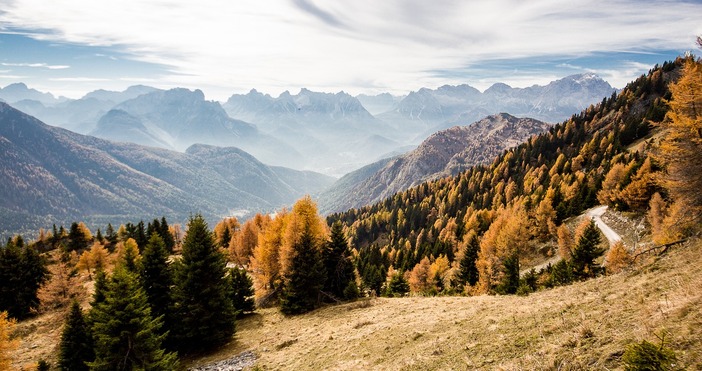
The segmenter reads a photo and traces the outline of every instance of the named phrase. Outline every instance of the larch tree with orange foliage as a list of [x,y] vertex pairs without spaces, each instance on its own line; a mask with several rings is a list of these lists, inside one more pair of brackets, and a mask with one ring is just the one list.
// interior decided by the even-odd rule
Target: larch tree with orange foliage
[[8,312],[0,312],[0,370],[11,370],[11,353],[18,347],[19,343],[17,340],[11,339],[11,335],[14,329],[15,321],[11,319],[8,319]]
[[314,309],[320,301],[320,294],[326,278],[325,268],[322,259],[322,250],[326,242],[328,234],[328,228],[324,220],[319,216],[316,205],[308,195],[295,203],[289,217],[290,219],[286,227],[283,245],[280,252],[281,256],[281,274],[283,286],[281,294],[281,311],[286,314],[300,314]]
[[288,220],[288,210],[282,209],[270,222],[264,230],[259,233],[258,238],[258,243],[254,249],[251,261],[250,268],[254,281],[254,287],[257,306],[264,307],[276,303],[281,286],[280,261],[280,251],[283,244],[284,236]]
[[480,249],[476,263],[479,272],[478,293],[490,293],[502,281],[506,273],[505,268],[505,261],[519,256],[527,251],[529,235],[527,226],[528,222],[528,216],[522,205],[517,205],[508,209],[502,209],[481,240]]
[[671,233],[680,237],[691,234],[695,230],[700,228],[702,216],[702,62],[693,60],[690,56],[683,66],[681,76],[678,81],[669,87],[673,98],[668,102],[670,109],[667,115],[666,125],[668,129],[668,133],[661,145],[661,151],[666,167],[665,186],[670,192],[673,202],[669,214],[665,223],[667,228],[675,230],[679,233]]

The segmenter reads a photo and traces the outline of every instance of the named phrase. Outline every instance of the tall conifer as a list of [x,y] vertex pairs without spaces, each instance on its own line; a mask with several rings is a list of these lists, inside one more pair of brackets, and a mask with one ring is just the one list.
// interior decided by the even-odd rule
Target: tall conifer
[[77,301],[73,300],[61,337],[58,367],[62,370],[71,371],[76,371],[89,370],[87,363],[94,360],[94,346],[91,331],[85,320],[84,315]]
[[104,301],[91,309],[92,326],[95,342],[95,360],[89,363],[90,370],[173,370],[177,368],[178,361],[176,353],[167,353],[162,347],[162,342],[165,336],[160,330],[162,325],[161,318],[153,318],[151,312],[146,295],[135,274],[119,265],[108,282]]
[[228,291],[226,275],[226,260],[215,244],[213,236],[209,230],[207,224],[201,215],[197,215],[189,220],[187,233],[183,245],[182,258],[175,270],[174,305],[174,313],[179,322],[178,328],[175,335],[179,348],[188,351],[195,351],[204,350],[221,345],[230,340],[235,330],[235,314],[231,301],[227,295]]

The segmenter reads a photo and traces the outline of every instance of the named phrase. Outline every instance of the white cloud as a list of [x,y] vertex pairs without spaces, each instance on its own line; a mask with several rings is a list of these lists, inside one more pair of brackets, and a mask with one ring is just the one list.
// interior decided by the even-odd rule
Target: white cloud
[[0,25],[32,30],[52,30],[36,38],[114,47],[138,60],[170,66],[174,73],[160,81],[165,85],[200,87],[222,98],[234,91],[246,91],[252,87],[271,93],[302,87],[329,91],[376,92],[387,90],[402,93],[422,87],[457,82],[447,78],[438,78],[427,70],[464,68],[484,61],[507,56],[518,58],[576,55],[611,51],[684,50],[694,47],[694,35],[702,33],[699,16],[702,12],[702,4],[678,1],[535,0],[451,1],[364,0],[331,2],[308,0],[235,1],[209,0],[203,2],[156,0],[125,0],[117,2],[86,0],[14,0],[0,12]]
[[19,67],[42,68],[46,68],[51,70],[55,70],[64,69],[70,68],[70,66],[64,65],[52,65],[45,63],[0,63],[1,65],[11,67]]
[[80,77],[63,77],[61,78],[49,78],[49,81],[64,82],[94,82],[109,81],[109,79],[105,78]]

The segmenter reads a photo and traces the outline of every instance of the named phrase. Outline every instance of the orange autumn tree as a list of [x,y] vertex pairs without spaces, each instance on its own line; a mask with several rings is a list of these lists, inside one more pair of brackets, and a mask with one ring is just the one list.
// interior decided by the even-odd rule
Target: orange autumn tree
[[690,234],[700,226],[702,217],[702,62],[693,60],[690,56],[685,62],[681,76],[678,81],[669,87],[673,98],[668,102],[670,109],[667,115],[666,125],[668,132],[661,146],[661,152],[666,168],[664,183],[670,194],[672,201],[668,214],[663,223],[669,234],[668,239],[676,239]]

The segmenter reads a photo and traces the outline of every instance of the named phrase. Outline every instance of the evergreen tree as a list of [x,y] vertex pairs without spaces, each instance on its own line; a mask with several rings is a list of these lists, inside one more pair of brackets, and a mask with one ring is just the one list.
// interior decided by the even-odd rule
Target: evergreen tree
[[322,288],[325,276],[324,271],[324,266],[320,258],[320,254],[313,237],[308,230],[304,230],[299,240],[293,246],[293,253],[290,270],[284,277],[284,284],[281,299],[281,311],[285,314],[299,314],[307,312],[314,309],[319,302],[320,291]]
[[98,242],[102,243],[104,242],[104,238],[103,237],[100,229],[98,227],[97,232],[95,237]]
[[519,257],[517,252],[506,257],[503,262],[503,275],[501,281],[496,288],[496,292],[500,294],[515,294],[519,286]]
[[104,302],[106,296],[108,279],[106,274],[104,270],[98,270],[95,275],[94,286],[94,291],[93,296],[91,302],[91,307],[95,307],[100,303]]
[[323,258],[326,270],[326,278],[323,290],[334,297],[344,299],[351,299],[346,297],[344,293],[350,282],[355,282],[354,271],[347,242],[343,232],[342,225],[340,222],[335,222],[332,226],[330,240],[323,251]]
[[105,238],[108,242],[111,247],[110,248],[116,244],[118,239],[117,233],[115,231],[113,227],[109,222],[108,225],[106,229]]
[[459,263],[459,270],[457,282],[459,287],[462,287],[466,285],[474,286],[479,280],[479,274],[476,265],[476,261],[478,258],[478,253],[480,250],[480,245],[478,237],[475,233],[470,233],[463,255]]
[[600,233],[594,221],[592,219],[579,238],[577,243],[572,253],[572,258],[571,263],[575,278],[582,278],[593,277],[598,274],[600,270],[600,266],[594,263],[594,260],[603,254],[606,249],[599,247],[602,241]]
[[175,246],[175,242],[174,238],[169,229],[169,226],[164,215],[161,220],[159,234],[164,241],[165,247],[168,253],[173,253]]
[[234,309],[237,313],[250,312],[254,311],[255,307],[254,298],[253,280],[249,276],[245,270],[237,267],[229,269],[228,281],[229,292],[229,296],[232,302]]
[[390,297],[394,296],[398,297],[403,296],[409,292],[410,288],[409,284],[400,271],[397,271],[392,277],[388,284],[386,288],[385,295]]
[[218,243],[219,247],[223,249],[228,249],[231,238],[230,228],[228,226],[224,228],[223,229],[222,234],[219,239]]
[[124,267],[128,270],[133,273],[138,273],[139,271],[138,263],[140,259],[138,244],[135,240],[130,238],[125,241],[123,248],[120,255],[118,264]]
[[152,318],[146,295],[135,274],[130,272],[122,267],[118,267],[108,282],[105,300],[91,309],[92,327],[95,343],[95,360],[89,363],[90,370],[175,370],[178,362],[176,353],[167,353],[162,347],[162,342],[166,335],[160,331],[162,325],[161,318]]
[[164,321],[164,330],[172,331],[171,298],[171,289],[173,281],[170,269],[168,263],[168,254],[162,239],[155,231],[148,242],[142,255],[140,275],[146,295],[154,317],[162,317]]
[[26,246],[18,247],[17,242],[23,243],[20,239],[15,242],[10,241],[4,248],[0,248],[0,311],[7,311],[10,317],[20,319],[28,317],[32,309],[36,309],[40,305],[37,293],[42,284],[48,280],[49,274],[44,260],[33,247]]
[[91,331],[85,320],[83,313],[78,302],[74,300],[67,318],[61,337],[58,367],[62,370],[73,371],[89,370],[87,363],[93,361],[95,357],[94,350],[94,346]]
[[77,222],[73,222],[71,225],[68,236],[69,241],[67,247],[66,245],[68,251],[78,251],[86,249],[88,246],[89,241],[87,239],[85,234]]
[[137,246],[141,249],[143,249],[148,242],[148,237],[147,237],[145,225],[143,221],[141,221],[137,224],[136,229],[136,234],[134,238],[137,243]]
[[146,235],[148,236],[149,240],[153,234],[156,233],[160,233],[161,228],[160,227],[160,223],[158,219],[153,219],[153,221],[149,223],[146,230]]
[[189,220],[188,231],[183,244],[182,258],[175,270],[174,305],[174,313],[180,324],[175,334],[178,345],[181,349],[198,351],[218,346],[223,344],[230,340],[235,330],[235,313],[228,295],[226,275],[226,258],[218,249],[204,219],[201,215],[197,215]]

